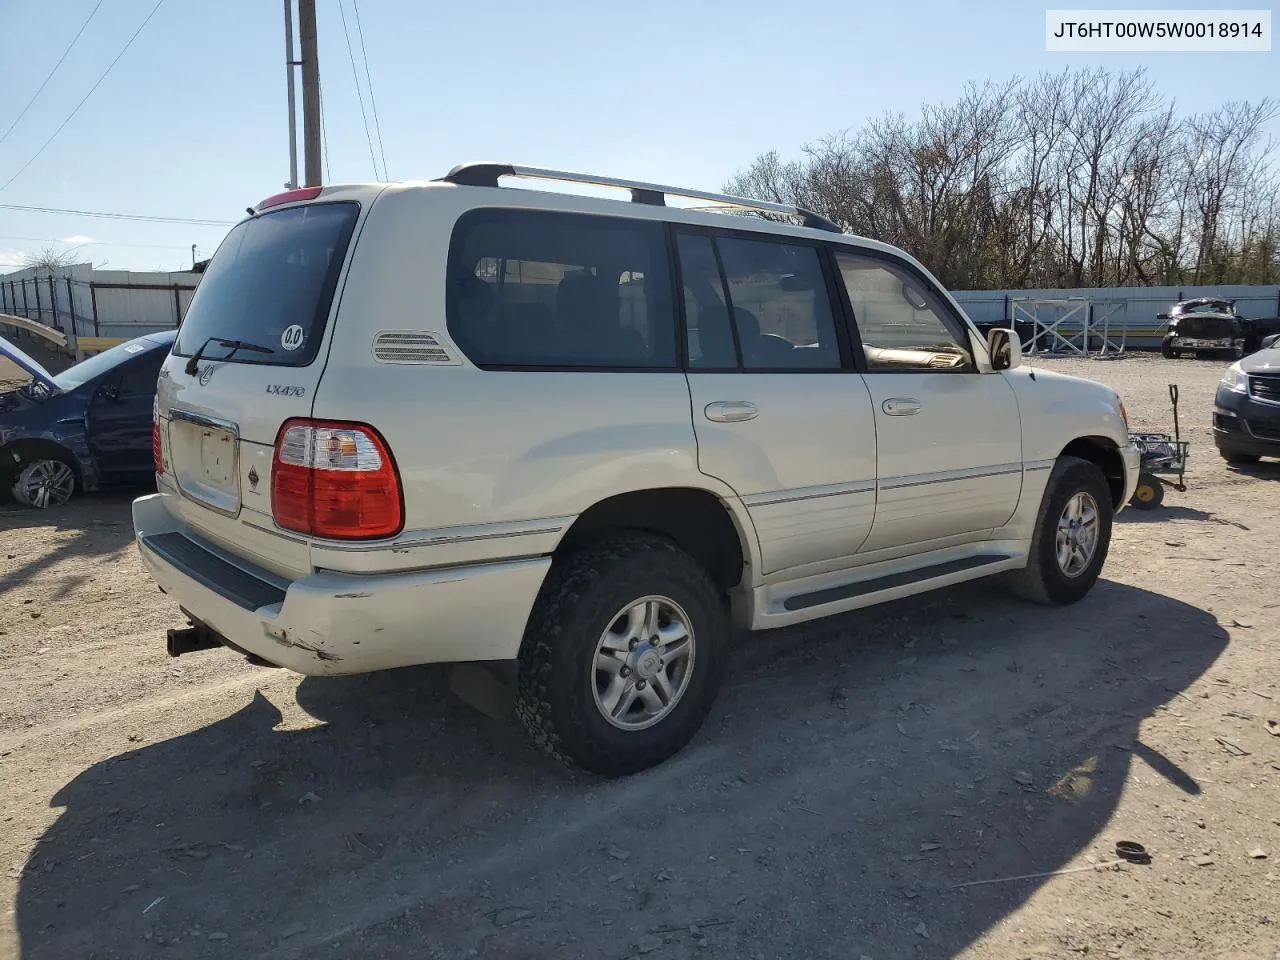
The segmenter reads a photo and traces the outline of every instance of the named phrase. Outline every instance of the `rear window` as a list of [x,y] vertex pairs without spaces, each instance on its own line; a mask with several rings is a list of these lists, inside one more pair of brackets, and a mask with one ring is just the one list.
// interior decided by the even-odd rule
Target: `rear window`
[[[179,356],[191,356],[205,344],[202,355],[214,360],[302,367],[315,359],[359,209],[357,203],[341,202],[289,207],[238,223],[222,243],[197,287],[172,352]],[[264,349],[235,349],[208,339],[238,340]]]

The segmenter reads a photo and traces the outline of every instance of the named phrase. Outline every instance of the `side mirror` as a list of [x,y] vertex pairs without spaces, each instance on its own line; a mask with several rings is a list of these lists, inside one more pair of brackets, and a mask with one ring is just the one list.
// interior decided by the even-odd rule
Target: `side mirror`
[[1014,369],[1020,366],[1022,357],[1020,339],[1015,331],[1002,327],[994,327],[987,333],[987,348],[993,370],[997,371]]
[[1156,315],[1156,319],[1166,321],[1171,319],[1170,314],[1166,313],[1160,313]]

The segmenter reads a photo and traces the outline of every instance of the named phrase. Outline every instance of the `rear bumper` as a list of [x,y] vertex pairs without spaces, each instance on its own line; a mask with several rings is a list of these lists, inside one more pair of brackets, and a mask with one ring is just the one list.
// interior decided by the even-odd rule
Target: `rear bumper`
[[157,584],[191,616],[238,648],[261,659],[304,674],[327,675],[351,674],[424,663],[515,659],[530,611],[551,561],[545,557],[382,575],[352,575],[320,571],[290,582],[229,554],[195,535],[166,509],[161,494],[140,497],[133,504],[135,535],[144,564]]

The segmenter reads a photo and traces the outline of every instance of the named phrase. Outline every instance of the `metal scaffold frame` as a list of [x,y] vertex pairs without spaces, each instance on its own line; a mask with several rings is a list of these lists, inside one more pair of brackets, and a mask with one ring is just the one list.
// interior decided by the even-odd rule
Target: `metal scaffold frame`
[[[1112,356],[1124,353],[1127,333],[1127,302],[1122,300],[1093,300],[1086,298],[1019,298],[1010,299],[1011,311],[1010,324],[1015,328],[1021,323],[1031,325],[1031,337],[1024,347],[1028,355],[1070,353],[1079,356]],[[1118,338],[1111,330],[1118,313],[1119,323]],[[1047,339],[1044,349],[1040,349],[1041,342]]]

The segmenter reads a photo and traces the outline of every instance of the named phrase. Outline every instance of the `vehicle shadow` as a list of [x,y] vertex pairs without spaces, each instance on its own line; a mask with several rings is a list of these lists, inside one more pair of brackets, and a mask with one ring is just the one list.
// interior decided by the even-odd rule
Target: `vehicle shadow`
[[1129,508],[1116,515],[1115,520],[1116,524],[1146,524],[1165,523],[1176,520],[1190,520],[1229,526],[1246,531],[1251,530],[1247,525],[1221,517],[1213,512],[1177,505],[1163,505],[1157,508],[1148,510]]
[[1227,471],[1259,479],[1280,480],[1280,461],[1270,460],[1262,460],[1252,464],[1243,464],[1227,465]]
[[[108,556],[131,545],[134,538],[130,505],[139,491],[107,493],[78,497],[61,506],[38,510],[10,503],[0,505],[0,597],[25,585],[37,572],[48,570],[64,559],[80,556]],[[47,531],[57,542],[54,546],[36,545],[26,531]],[[79,582],[69,581],[60,586],[60,594],[65,595],[78,586]]]
[[[444,670],[419,668],[354,678],[306,679],[296,689],[298,702],[320,725],[281,724],[283,710],[259,692],[221,722],[96,763],[57,792],[51,805],[64,808],[22,869],[15,905],[22,958],[269,956],[628,957],[666,945],[664,956],[952,957],[1023,903],[1043,881],[956,885],[1053,871],[1087,852],[1106,860],[1117,838],[1104,833],[1134,759],[1188,795],[1199,791],[1197,775],[1139,739],[1139,723],[1204,674],[1228,641],[1212,615],[1160,594],[1103,581],[1084,603],[1052,610],[1017,603],[993,586],[979,584],[745,640],[713,717],[687,750],[654,770],[612,783],[564,771],[535,755],[514,723],[489,720],[446,695]],[[1160,857],[1159,837],[1124,837],[1144,842]]]

